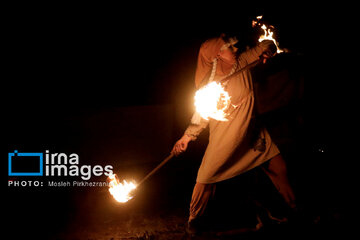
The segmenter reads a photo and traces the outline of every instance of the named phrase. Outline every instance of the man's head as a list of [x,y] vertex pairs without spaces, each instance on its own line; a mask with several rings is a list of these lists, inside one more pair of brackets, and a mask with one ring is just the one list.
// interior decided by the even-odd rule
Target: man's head
[[225,43],[220,49],[219,56],[223,59],[231,62],[235,60],[236,54],[238,50],[239,49],[235,46],[238,42],[238,40],[236,36],[231,36],[224,34],[222,34],[221,37],[224,41]]
[[221,50],[227,49],[234,50],[235,46],[238,42],[238,40],[236,36],[230,37],[228,37],[224,34],[221,35],[225,43],[221,48]]

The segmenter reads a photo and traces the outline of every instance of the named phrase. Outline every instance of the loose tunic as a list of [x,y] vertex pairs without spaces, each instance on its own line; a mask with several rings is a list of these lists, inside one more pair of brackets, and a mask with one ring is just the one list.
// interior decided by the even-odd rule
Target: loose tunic
[[[231,110],[229,117],[229,121],[218,121],[211,119],[208,121],[202,120],[200,125],[190,124],[184,133],[191,136],[194,141],[203,129],[209,126],[209,142],[202,160],[198,173],[197,182],[202,183],[213,183],[225,180],[234,177],[247,171],[261,164],[279,154],[279,149],[272,141],[268,132],[265,128],[256,126],[253,116],[254,104],[254,94],[250,71],[246,70],[231,79],[226,86],[226,89],[230,95],[232,104],[237,106]],[[214,38],[203,43],[200,49],[197,69],[195,77],[195,83],[198,87],[201,82],[205,79],[212,67],[212,60],[218,55],[218,60],[215,80],[221,79],[231,71],[233,65],[220,58],[218,54],[222,45],[226,43],[220,38]],[[262,42],[255,47],[240,54],[237,60],[239,69],[259,59],[260,55],[265,51],[267,46]]]

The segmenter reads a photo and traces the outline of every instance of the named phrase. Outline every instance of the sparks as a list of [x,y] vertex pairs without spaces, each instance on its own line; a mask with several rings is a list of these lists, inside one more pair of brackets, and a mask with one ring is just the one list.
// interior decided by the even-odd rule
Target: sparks
[[127,202],[128,201],[133,198],[130,193],[136,188],[136,184],[134,181],[130,182],[127,182],[125,179],[121,184],[116,174],[113,174],[108,177],[109,185],[109,191],[116,201],[123,203]]
[[228,115],[226,112],[231,104],[230,97],[228,93],[224,89],[221,83],[216,82],[212,82],[197,91],[195,95],[195,104],[196,110],[205,120],[209,120],[209,117],[219,121],[228,121],[227,117]]

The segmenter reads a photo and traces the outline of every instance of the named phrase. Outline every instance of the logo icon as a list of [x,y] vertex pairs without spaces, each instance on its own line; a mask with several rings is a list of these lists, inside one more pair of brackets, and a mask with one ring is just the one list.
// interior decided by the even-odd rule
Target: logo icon
[[8,153],[8,176],[43,176],[43,153],[21,153],[16,150],[15,149],[14,153]]

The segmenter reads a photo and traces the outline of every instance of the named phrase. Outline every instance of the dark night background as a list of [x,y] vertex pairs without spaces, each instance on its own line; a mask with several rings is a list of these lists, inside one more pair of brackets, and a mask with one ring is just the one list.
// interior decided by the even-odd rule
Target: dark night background
[[[290,178],[301,201],[314,213],[321,216],[324,231],[330,236],[333,230],[341,234],[348,228],[347,214],[354,207],[352,196],[354,180],[350,170],[354,160],[351,156],[353,142],[348,138],[352,130],[347,92],[353,78],[346,69],[351,68],[351,48],[347,39],[349,24],[341,17],[345,9],[339,6],[315,6],[305,3],[287,3],[279,8],[274,4],[246,6],[241,3],[232,4],[223,2],[218,5],[208,2],[206,7],[179,1],[175,4],[160,4],[148,3],[140,6],[16,6],[10,8],[3,22],[3,43],[2,112],[3,142],[1,155],[3,164],[2,178],[5,189],[5,228],[14,239],[28,237],[57,239],[64,234],[99,223],[106,224],[107,218],[126,218],[130,213],[153,215],[177,212],[182,216],[187,216],[188,206],[201,157],[206,146],[207,132],[203,133],[199,140],[192,143],[185,154],[173,160],[146,182],[138,194],[127,207],[114,203],[105,188],[70,187],[66,188],[34,187],[19,188],[7,187],[7,153],[16,150],[20,152],[63,152],[80,154],[80,164],[101,165],[111,164],[119,176],[139,180],[167,156],[176,140],[182,136],[192,114],[193,81],[198,50],[202,41],[235,27],[243,36],[241,43],[243,47],[254,44],[257,37],[250,27],[252,18],[260,14],[278,30],[280,47],[290,49],[284,64],[295,68],[304,81],[304,95],[300,102],[269,116],[271,126],[289,165]],[[262,173],[254,171],[238,179],[237,185],[231,182],[220,184],[215,210],[226,212],[224,205],[237,206],[259,178],[263,180],[259,188],[270,195],[259,197],[269,200],[278,198]],[[104,177],[93,177],[92,181],[105,181]],[[59,181],[67,178],[45,179]],[[230,220],[240,217],[229,215]],[[334,32],[330,38],[323,37]],[[18,178],[31,180],[37,178]]]

